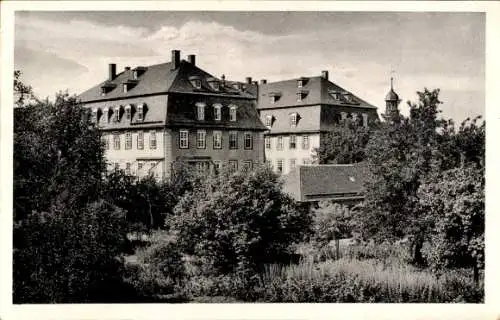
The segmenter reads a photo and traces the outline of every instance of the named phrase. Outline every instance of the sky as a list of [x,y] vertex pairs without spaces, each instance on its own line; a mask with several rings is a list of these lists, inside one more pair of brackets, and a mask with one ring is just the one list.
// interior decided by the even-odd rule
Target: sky
[[91,11],[17,11],[15,17],[15,69],[22,70],[22,80],[32,86],[39,97],[51,97],[61,89],[78,94],[106,79],[109,63],[116,63],[119,72],[126,66],[151,65],[170,61],[171,50],[181,50],[181,57],[185,59],[188,54],[196,54],[197,65],[214,76],[225,75],[226,79],[243,81],[249,75],[255,80],[266,79],[270,82],[305,76],[319,76],[322,70],[329,70],[330,80],[375,105],[383,112],[385,107],[384,98],[390,87],[390,77],[394,76],[394,88],[402,100],[400,107],[402,114],[408,114],[407,100],[416,101],[416,91],[423,91],[424,87],[441,89],[442,116],[459,121],[485,113],[485,13],[365,12],[278,12],[156,11]]

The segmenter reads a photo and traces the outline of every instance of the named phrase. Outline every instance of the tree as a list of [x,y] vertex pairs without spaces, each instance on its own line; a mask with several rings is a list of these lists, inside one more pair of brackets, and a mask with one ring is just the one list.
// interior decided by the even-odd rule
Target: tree
[[418,191],[419,201],[423,211],[429,215],[433,221],[430,239],[430,244],[427,254],[428,260],[434,269],[474,267],[474,280],[478,281],[478,270],[484,269],[484,185],[485,181],[484,174],[480,168],[471,166],[455,168],[445,171],[421,185]]
[[31,86],[24,84],[21,80],[21,71],[15,69],[14,74],[14,90],[15,104],[17,107],[21,107],[25,105],[26,102],[29,102],[35,100],[36,102],[36,97],[35,97]]
[[185,194],[175,208],[173,217],[166,220],[177,237],[177,241],[184,252],[193,255],[207,274],[226,274],[236,272],[247,274],[253,274],[265,264],[280,261],[289,251],[291,244],[303,240],[308,231],[310,220],[307,210],[301,208],[289,197],[283,193],[277,176],[267,167],[260,167],[253,171],[245,171],[232,174],[227,171],[209,178],[192,191]]
[[336,126],[333,130],[323,134],[321,139],[322,143],[321,147],[315,150],[315,156],[319,163],[330,163],[347,164],[360,162],[365,159],[365,148],[369,140],[372,129],[350,120],[346,120],[342,125]]
[[432,171],[435,156],[439,147],[438,133],[443,125],[443,121],[437,119],[439,100],[439,89],[431,91],[426,89],[422,92],[417,92],[419,99],[417,103],[408,103],[411,115],[407,118],[401,116],[391,121],[381,124],[380,129],[375,131],[367,145],[366,156],[372,174],[367,185],[366,199],[363,204],[363,209],[356,215],[361,232],[367,237],[371,237],[379,240],[396,240],[405,236],[409,237],[412,244],[415,264],[423,263],[421,251],[430,223],[418,208],[418,199],[416,193],[423,179]]
[[[60,93],[53,102],[36,100],[14,110],[14,279],[14,302],[19,303],[107,301],[111,296],[107,290],[117,278],[122,262],[120,258],[126,236],[121,211],[101,199],[102,184],[101,177],[105,169],[100,132],[90,121],[87,111],[78,105],[75,97]],[[21,89],[25,86],[17,83]]]

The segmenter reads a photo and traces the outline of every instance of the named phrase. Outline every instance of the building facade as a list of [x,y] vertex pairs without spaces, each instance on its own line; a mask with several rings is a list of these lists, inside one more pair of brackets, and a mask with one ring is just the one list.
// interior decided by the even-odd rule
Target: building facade
[[216,78],[196,66],[195,55],[189,55],[187,60],[180,60],[180,51],[173,49],[171,62],[146,67],[140,66],[133,69],[126,67],[122,72],[117,74],[115,64],[109,64],[109,75],[107,80],[84,92],[78,98],[83,106],[89,109],[93,120],[103,132],[106,156],[110,168],[118,168],[138,176],[153,175],[159,178],[168,176],[175,162],[182,161],[193,165],[200,173],[213,172],[224,166],[237,170],[245,166],[251,167],[264,161],[263,133],[266,129],[261,122],[257,113],[255,97],[247,91],[249,85]]
[[336,126],[342,125],[343,121],[349,118],[367,127],[370,122],[378,119],[377,108],[356,96],[350,92],[329,81],[327,71],[322,71],[321,76],[311,77],[305,77],[270,83],[262,80],[258,88],[258,107],[260,118],[268,130],[265,135],[265,154],[266,162],[272,166],[276,172],[286,174],[293,170],[299,165],[307,165],[313,163],[315,149],[320,147],[322,143],[322,134],[331,130]]

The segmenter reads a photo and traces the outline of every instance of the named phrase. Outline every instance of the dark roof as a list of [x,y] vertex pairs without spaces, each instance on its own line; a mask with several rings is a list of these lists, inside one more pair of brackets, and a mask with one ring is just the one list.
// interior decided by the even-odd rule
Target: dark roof
[[[105,80],[92,88],[80,94],[78,97],[82,102],[116,99],[153,94],[174,92],[181,93],[194,93],[227,96],[236,96],[250,99],[254,97],[248,93],[237,90],[232,86],[224,85],[221,80],[220,90],[214,90],[209,84],[207,80],[214,77],[196,66],[182,59],[178,68],[172,71],[170,62],[145,67],[143,72],[138,78],[137,84],[126,92],[123,92],[121,84],[133,80],[133,70],[125,70],[120,73],[112,80]],[[190,83],[189,78],[193,76],[199,76],[202,84],[202,89],[197,89]],[[116,87],[104,96],[101,95],[101,88],[103,85]]]
[[336,164],[328,165],[308,165],[298,166],[284,178],[285,182],[284,189],[298,201],[305,201],[317,198],[327,199],[350,198],[364,195],[364,184],[369,176],[369,168],[363,164],[348,164],[342,165]]
[[391,87],[391,89],[387,94],[385,98],[385,101],[399,101],[399,97],[393,89]]
[[[268,109],[293,106],[316,105],[323,104],[367,108],[377,108],[350,92],[320,76],[308,78],[300,78],[264,84],[259,85],[258,109]],[[271,103],[270,96],[280,94],[275,103]],[[297,81],[307,79],[301,88],[297,88]],[[301,101],[297,101],[297,92],[301,92],[304,94]],[[344,98],[344,94],[349,94],[352,98],[352,103]],[[336,92],[340,95],[340,100],[335,99],[332,95]]]

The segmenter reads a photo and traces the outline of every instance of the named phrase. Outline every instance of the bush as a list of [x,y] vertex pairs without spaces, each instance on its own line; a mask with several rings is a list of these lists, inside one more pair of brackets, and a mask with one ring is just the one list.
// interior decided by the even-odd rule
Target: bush
[[138,265],[131,270],[129,266],[129,272],[126,281],[135,287],[139,295],[145,298],[154,298],[163,295],[172,295],[181,291],[181,288],[186,276],[186,272],[182,256],[177,247],[174,243],[161,241],[144,248],[139,248],[136,253],[138,259]]
[[283,261],[291,251],[289,246],[304,239],[311,221],[306,210],[300,207],[289,197],[283,193],[277,176],[264,166],[254,171],[234,173],[224,172],[218,176],[210,178],[193,191],[186,194],[175,208],[175,215],[165,223],[171,226],[184,253],[192,255],[196,264],[200,266],[204,275],[230,274],[235,272],[253,274],[259,270],[266,263]]
[[36,213],[16,224],[14,228],[14,278],[13,299],[15,303],[57,303],[109,301],[111,297],[106,294],[110,286],[120,285],[120,272],[123,261],[121,256],[126,243],[125,222],[122,212],[116,208],[101,201],[87,206],[82,212],[68,209],[53,208],[50,212]]

